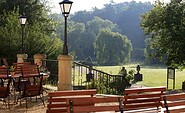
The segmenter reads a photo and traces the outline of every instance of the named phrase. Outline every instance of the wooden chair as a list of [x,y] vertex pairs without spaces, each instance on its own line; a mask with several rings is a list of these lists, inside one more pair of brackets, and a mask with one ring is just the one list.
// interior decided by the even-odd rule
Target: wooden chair
[[42,85],[43,79],[43,75],[40,75],[38,67],[36,64],[32,64],[34,65],[25,65],[21,67],[22,76],[19,77],[19,83],[20,85],[22,81],[23,83],[23,90],[22,88],[21,93],[18,99],[20,99],[20,105],[21,103],[21,99],[24,98],[26,99],[26,109],[27,107],[27,97],[36,97],[36,102],[37,100],[37,96],[40,96],[40,98],[42,101],[44,106],[45,106],[43,98],[43,92]]
[[40,98],[44,106],[45,106],[44,101],[43,95],[43,91],[42,86],[43,76],[41,75],[42,76],[37,76],[36,79],[37,80],[33,82],[35,83],[31,83],[31,85],[27,85],[25,82],[24,87],[24,88],[19,99],[20,99],[20,106],[21,104],[21,100],[23,97],[26,101],[26,108],[28,108],[27,103],[28,100],[27,97],[36,97],[36,102],[37,100],[37,96],[40,96]]
[[4,84],[4,79],[7,79],[9,74],[9,68],[6,66],[0,66],[0,85],[3,86]]
[[1,83],[0,88],[0,98],[2,98],[2,101],[6,103],[6,100],[4,99],[8,98],[8,109],[9,107],[9,102],[10,88],[11,78],[7,75],[9,75],[9,70],[8,72],[9,68],[5,66],[1,66],[0,69],[0,79]]
[[4,65],[8,67],[9,66],[6,58],[3,58],[3,63],[6,64]]
[[[19,92],[19,96],[22,90],[23,91],[24,82],[26,81],[22,82],[24,81],[21,81],[21,78],[18,78],[22,76],[22,66],[29,65],[31,65],[31,62],[24,62],[22,63],[13,63],[14,68],[15,66],[14,72],[14,76],[12,76],[13,80],[12,78],[13,82],[14,92],[14,102],[16,99],[15,93],[18,92]],[[27,81],[27,85],[30,85],[30,83],[31,82]]]

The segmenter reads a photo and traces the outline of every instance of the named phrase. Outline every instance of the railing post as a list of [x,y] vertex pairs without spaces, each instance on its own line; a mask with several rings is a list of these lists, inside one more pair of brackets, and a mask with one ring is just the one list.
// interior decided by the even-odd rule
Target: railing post
[[72,84],[72,57],[68,55],[59,55],[58,58],[58,90],[71,90],[73,89]]

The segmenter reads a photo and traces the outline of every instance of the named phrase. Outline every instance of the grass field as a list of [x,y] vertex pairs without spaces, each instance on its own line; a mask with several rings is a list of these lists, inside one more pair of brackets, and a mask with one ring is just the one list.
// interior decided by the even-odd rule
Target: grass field
[[[140,73],[143,74],[143,81],[136,83],[139,84],[140,84],[144,86],[148,86],[152,87],[159,86],[167,86],[167,67],[165,66],[160,65],[150,66],[144,65],[140,65],[141,69]],[[175,72],[175,89],[181,89],[182,87],[182,82],[185,81],[185,71],[181,71],[177,70]],[[118,73],[122,66],[97,66],[95,68],[111,74],[118,74]],[[126,67],[128,73],[129,70],[135,70],[136,72],[136,66],[139,64],[131,64],[127,65],[123,65]],[[167,88],[172,89],[173,87],[173,80],[171,79],[169,79],[169,87]]]

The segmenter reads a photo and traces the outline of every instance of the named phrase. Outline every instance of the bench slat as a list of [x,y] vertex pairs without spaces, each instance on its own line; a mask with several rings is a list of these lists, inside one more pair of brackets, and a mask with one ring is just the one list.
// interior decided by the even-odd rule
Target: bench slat
[[92,95],[96,94],[96,90],[87,90],[89,91],[85,90],[76,90],[70,91],[72,90],[68,91],[64,91],[50,92],[48,95],[48,97],[55,97],[66,96],[70,96],[83,95]]
[[125,89],[124,94],[129,94],[138,93],[151,92],[164,91],[166,91],[166,87],[147,87],[145,88],[139,88],[129,89]]
[[120,103],[122,106],[122,102],[120,98],[123,98],[121,97],[105,97],[101,98],[95,97],[90,97],[88,98],[83,98],[69,99],[69,102],[68,103],[70,104],[72,111],[71,111],[69,107],[68,109],[68,113],[76,113],[91,112],[95,112],[112,111],[120,111]]
[[[185,112],[185,108],[180,108],[178,109],[172,109],[171,108],[170,113],[184,113]],[[164,111],[164,113],[167,113],[167,111]]]
[[[105,106],[107,107],[103,106],[84,106],[86,107],[79,106],[73,107],[74,111],[74,113],[90,112],[95,112],[110,111],[119,111],[119,106],[111,105],[113,106]],[[67,110],[69,111],[71,110]],[[67,112],[69,113],[71,112]]]
[[131,100],[127,100],[122,103],[127,104],[132,104],[133,103],[137,104],[142,103],[152,102],[155,103],[153,102],[157,103],[160,102],[160,98],[151,98],[147,99],[137,99],[133,100],[133,99]]
[[151,98],[156,97],[160,98],[162,94],[163,95],[165,94],[161,93],[163,94],[159,93],[148,93],[150,94],[146,93],[148,94],[139,94],[135,95],[137,94],[132,95],[128,95],[124,97],[124,99],[128,99],[126,98],[131,99],[144,98]]
[[68,104],[67,106],[65,102],[64,104],[49,104],[48,103],[47,108],[51,109],[49,108],[59,108],[68,107]]
[[66,113],[67,111],[67,109],[53,109],[49,110],[49,109],[45,112],[48,113]]
[[161,105],[158,103],[143,103],[141,104],[132,104],[124,106],[124,110],[127,111],[133,109],[142,109],[147,108],[156,107],[157,109],[157,106]]

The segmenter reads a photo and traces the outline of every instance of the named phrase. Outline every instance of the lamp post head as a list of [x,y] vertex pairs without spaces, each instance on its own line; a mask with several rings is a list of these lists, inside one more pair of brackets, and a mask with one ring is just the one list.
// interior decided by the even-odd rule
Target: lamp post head
[[22,16],[19,17],[20,23],[23,27],[26,23],[27,17],[27,16],[22,15]]
[[63,1],[59,3],[62,13],[65,17],[69,17],[68,16],[70,13],[71,7],[73,2],[68,0],[63,0]]
[[138,64],[136,68],[138,74],[140,70],[140,65],[139,66]]

